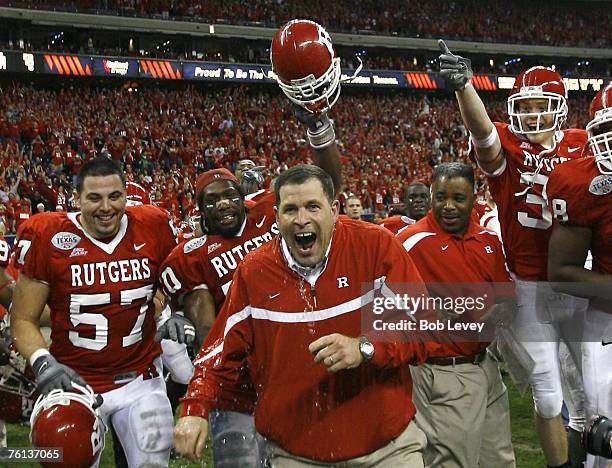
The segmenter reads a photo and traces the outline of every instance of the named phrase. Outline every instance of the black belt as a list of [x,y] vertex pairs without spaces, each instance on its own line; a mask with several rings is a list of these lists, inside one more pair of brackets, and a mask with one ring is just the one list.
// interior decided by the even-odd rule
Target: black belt
[[486,350],[478,354],[467,356],[443,357],[432,357],[428,358],[424,363],[428,364],[446,366],[453,366],[461,364],[473,364],[477,365],[481,363],[485,358],[487,352]]

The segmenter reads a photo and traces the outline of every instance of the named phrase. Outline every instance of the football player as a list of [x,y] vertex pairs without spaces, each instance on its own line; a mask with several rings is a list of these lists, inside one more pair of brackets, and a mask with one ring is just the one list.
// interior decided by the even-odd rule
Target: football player
[[0,306],[8,310],[12,299],[12,294],[15,282],[14,277],[6,270],[8,269],[11,256],[11,248],[7,241],[0,235]]
[[[498,207],[502,237],[510,271],[516,284],[519,307],[517,316],[512,325],[516,334],[536,363],[531,379],[536,414],[535,419],[536,431],[548,465],[552,467],[568,466],[568,443],[561,415],[563,400],[558,350],[560,340],[565,338],[576,364],[580,364],[580,315],[587,306],[576,298],[555,294],[546,283],[547,254],[553,214],[549,211],[545,197],[548,178],[555,168],[572,159],[581,157],[586,141],[586,131],[578,129],[561,129],[567,115],[567,92],[561,76],[553,70],[545,67],[533,67],[520,73],[508,98],[510,124],[491,121],[479,96],[471,83],[472,73],[470,60],[453,54],[443,41],[439,41],[442,53],[439,58],[441,73],[448,88],[454,91],[466,128],[470,131],[475,160],[487,177],[490,191]],[[572,452],[580,450],[579,436],[584,417],[577,408],[570,408]]]
[[[582,366],[585,395],[585,407],[587,418],[596,415],[612,416],[612,373],[609,368],[612,361],[612,292],[612,85],[608,84],[597,93],[590,106],[590,121],[587,127],[589,148],[594,156],[571,161],[565,164],[551,174],[547,189],[551,207],[555,215],[555,223],[549,245],[548,276],[555,290],[590,298],[590,304],[585,323]],[[589,455],[586,467],[604,468],[608,466],[609,460]],[[589,249],[593,255],[592,270],[586,269],[584,265]]]
[[395,234],[397,234],[409,226],[414,224],[426,215],[430,208],[430,190],[427,185],[419,181],[414,181],[404,187],[404,204],[406,208],[407,216],[399,215],[390,217],[382,220],[379,224]]
[[[166,338],[180,331],[183,341],[186,334],[185,319],[173,317],[156,334],[154,298],[159,266],[176,244],[174,228],[167,213],[151,205],[126,207],[125,175],[114,161],[101,157],[85,162],[76,178],[81,211],[73,213],[46,213],[35,216],[26,222],[17,239],[15,253],[20,273],[14,292],[11,312],[14,342],[18,350],[30,363],[36,377],[37,390],[45,396],[56,390],[73,392],[73,384],[83,387],[87,384],[105,400],[99,411],[105,424],[111,422],[116,430],[130,465],[153,464],[167,466],[172,442],[172,414],[161,375],[160,346],[153,338]],[[51,345],[49,350],[41,334],[39,320],[46,303],[51,307]]]

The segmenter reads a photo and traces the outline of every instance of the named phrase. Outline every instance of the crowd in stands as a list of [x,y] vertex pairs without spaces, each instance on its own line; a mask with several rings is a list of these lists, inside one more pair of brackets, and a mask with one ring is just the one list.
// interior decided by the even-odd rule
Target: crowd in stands
[[[293,164],[310,161],[311,151],[305,139],[305,129],[295,118],[286,98],[275,89],[239,87],[189,87],[179,90],[147,88],[132,92],[128,90],[92,87],[66,88],[59,90],[38,89],[15,82],[0,86],[0,212],[10,232],[15,232],[21,221],[38,210],[76,210],[74,177],[85,160],[103,154],[122,163],[128,178],[141,184],[150,192],[153,200],[170,211],[178,220],[184,219],[194,205],[192,182],[198,172],[221,166],[232,168],[239,159],[248,158],[267,168],[268,180]],[[428,181],[433,167],[442,161],[467,160],[467,138],[455,102],[447,96],[407,93],[381,93],[347,90],[332,110],[343,162],[344,193],[359,193],[366,209],[381,211],[400,200],[402,185],[416,179]],[[570,126],[585,126],[589,101],[584,97],[570,102]],[[493,119],[505,120],[505,101],[492,101],[484,97]]]
[[467,0],[443,2],[436,0],[363,0],[358,2],[347,0],[328,1],[324,0],[312,0],[308,2],[297,0],[70,0],[0,0],[0,5],[44,9],[58,9],[73,11],[205,22],[224,22],[234,24],[253,24],[271,27],[277,27],[286,21],[297,17],[317,20],[333,31],[354,33],[393,34],[410,37],[459,39],[473,41],[536,44],[557,46],[610,48],[610,36],[601,32],[608,30],[612,17],[606,2],[523,0],[510,2],[503,0]]

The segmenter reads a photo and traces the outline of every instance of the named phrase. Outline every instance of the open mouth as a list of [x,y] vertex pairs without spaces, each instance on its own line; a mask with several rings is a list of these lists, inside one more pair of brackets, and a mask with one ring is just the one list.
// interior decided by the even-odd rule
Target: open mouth
[[238,217],[236,213],[226,213],[219,216],[219,223],[222,225],[227,226],[225,225],[230,225],[236,222]]
[[101,225],[106,226],[111,225],[113,222],[115,217],[114,213],[109,215],[97,215],[96,218]]
[[315,233],[310,232],[308,233],[299,233],[295,234],[295,241],[299,251],[303,255],[307,254],[311,252],[314,246],[317,237]]
[[454,225],[458,220],[459,219],[458,216],[454,215],[442,215],[442,219],[446,225]]

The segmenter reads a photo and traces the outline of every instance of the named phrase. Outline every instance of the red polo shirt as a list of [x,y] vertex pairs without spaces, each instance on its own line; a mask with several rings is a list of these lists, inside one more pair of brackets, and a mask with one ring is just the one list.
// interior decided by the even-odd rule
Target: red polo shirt
[[[430,210],[427,215],[415,224],[404,229],[398,236],[404,247],[408,251],[432,296],[475,297],[482,297],[485,306],[481,311],[473,310],[465,321],[476,321],[489,310],[499,296],[514,296],[514,287],[508,271],[502,246],[494,232],[479,225],[471,219],[466,232],[460,236],[443,231]],[[478,354],[486,348],[489,342],[460,342],[452,340],[452,346],[456,353],[449,356]]]

